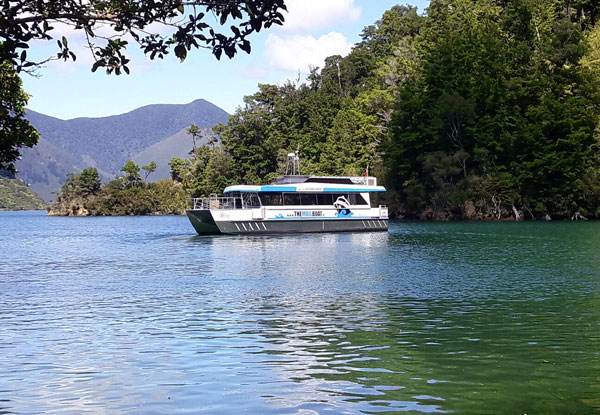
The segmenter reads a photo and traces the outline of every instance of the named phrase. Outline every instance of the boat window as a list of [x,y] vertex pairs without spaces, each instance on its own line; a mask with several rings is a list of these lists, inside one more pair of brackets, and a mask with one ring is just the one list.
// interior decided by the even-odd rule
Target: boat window
[[304,181],[307,183],[320,183],[341,184],[354,184],[350,178],[346,177],[311,177]]
[[320,205],[333,205],[335,202],[339,197],[343,197],[350,201],[350,195],[347,193],[325,193],[321,194],[318,194],[317,197],[319,206]]
[[243,200],[246,208],[252,208],[261,207],[260,200],[257,194],[258,193],[253,193],[243,192],[242,195]]
[[334,198],[334,195],[329,193],[325,193],[321,194],[317,194],[317,204],[320,205],[333,205],[334,201],[338,198]]
[[282,194],[278,192],[262,192],[264,193],[260,193],[260,197],[262,204],[262,205],[269,206],[279,206],[283,205],[283,201]]
[[300,194],[296,193],[284,193],[283,196],[284,201],[284,205],[301,205]]
[[300,194],[300,197],[301,205],[316,205],[317,203],[316,195],[314,194]]
[[349,201],[351,205],[366,205],[368,204],[361,194],[357,193],[351,193],[349,196]]
[[316,194],[308,193],[284,193],[283,196],[284,205],[317,205],[318,203]]
[[279,193],[273,193],[265,192],[260,194],[263,205],[267,205],[278,206],[282,204],[287,206],[310,205],[320,205],[322,206],[333,205],[338,198],[343,196],[345,198],[349,201],[351,205],[366,205],[368,204],[362,195],[355,193],[283,193],[283,196]]

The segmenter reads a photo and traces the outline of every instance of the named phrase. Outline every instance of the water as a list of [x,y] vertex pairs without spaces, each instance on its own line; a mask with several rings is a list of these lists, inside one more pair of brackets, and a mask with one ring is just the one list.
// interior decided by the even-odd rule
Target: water
[[482,414],[600,414],[600,223],[390,223],[390,233],[354,234],[324,234],[257,237],[197,237],[184,217],[52,218],[37,212],[0,212],[0,413],[24,414],[346,414],[435,413]]

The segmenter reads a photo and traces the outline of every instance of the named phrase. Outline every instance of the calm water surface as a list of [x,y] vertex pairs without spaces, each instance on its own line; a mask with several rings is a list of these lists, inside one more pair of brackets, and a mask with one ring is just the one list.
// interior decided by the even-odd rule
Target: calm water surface
[[338,414],[431,413],[487,414],[600,414],[600,223],[391,223],[389,233],[246,237],[197,237],[184,217],[48,218],[38,212],[0,213],[0,414]]

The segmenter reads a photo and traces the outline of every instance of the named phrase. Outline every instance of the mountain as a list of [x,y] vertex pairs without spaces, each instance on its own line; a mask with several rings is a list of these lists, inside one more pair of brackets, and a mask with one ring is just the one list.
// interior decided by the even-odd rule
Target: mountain
[[[193,147],[192,141],[185,131],[185,128],[178,132],[154,144],[132,157],[133,161],[140,166],[148,165],[151,161],[155,161],[158,167],[154,173],[149,176],[149,180],[157,180],[170,177],[170,168],[167,163],[174,157],[185,158],[189,157],[189,154]],[[208,128],[202,128],[203,137],[209,137],[215,134]],[[207,138],[202,138],[196,145],[206,144]]]
[[167,163],[174,156],[185,157],[193,145],[185,133],[185,129],[194,123],[205,131],[218,123],[226,123],[228,114],[210,102],[200,99],[187,104],[161,104],[145,106],[124,114],[97,118],[77,118],[69,120],[63,120],[45,115],[31,110],[27,111],[26,117],[41,135],[40,143],[32,149],[23,149],[21,159],[15,164],[19,172],[18,177],[22,179],[45,200],[52,200],[69,173],[77,172],[86,167],[96,167],[105,181],[118,174],[125,162],[132,159],[139,163],[145,164],[154,160],[160,166],[150,178],[154,180],[168,176],[169,170]]

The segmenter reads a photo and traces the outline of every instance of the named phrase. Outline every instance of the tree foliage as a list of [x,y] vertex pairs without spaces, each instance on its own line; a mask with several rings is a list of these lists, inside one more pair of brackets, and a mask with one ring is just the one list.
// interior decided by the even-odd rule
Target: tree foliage
[[19,147],[33,147],[38,141],[39,135],[31,125],[25,118],[25,107],[29,97],[22,89],[22,82],[13,68],[9,63],[0,61],[0,169],[8,169],[14,172],[14,162],[20,155]]
[[153,173],[157,168],[158,167],[156,163],[157,162],[151,161],[149,164],[141,167],[145,172],[145,175],[144,180],[147,180],[149,175]]
[[89,215],[98,216],[121,215],[174,214],[182,214],[188,202],[188,195],[182,186],[170,180],[161,180],[151,183],[143,182],[139,176],[139,168],[131,161],[124,166],[123,171],[127,174],[123,177],[118,177],[103,186],[102,185],[96,168],[87,168],[78,174],[71,174],[63,186],[62,191],[57,200],[50,208],[50,215]]
[[[29,60],[27,49],[31,42],[37,40],[50,40],[56,37],[56,25],[65,24],[84,33],[95,61],[92,67],[92,72],[102,67],[109,73],[129,73],[129,60],[124,53],[128,45],[128,39],[132,39],[150,59],[163,58],[172,51],[181,61],[185,60],[189,51],[200,48],[208,48],[218,60],[224,54],[231,58],[240,50],[250,53],[251,47],[248,38],[251,34],[276,24],[282,24],[284,18],[281,12],[287,10],[283,0],[171,0],[149,1],[101,0],[78,1],[63,0],[4,0],[0,9],[0,58],[11,62],[18,71],[31,69],[42,62]],[[68,39],[63,36],[57,40],[58,50],[56,58],[65,60],[75,60],[76,56],[69,46]],[[218,24],[210,24],[212,15]]]
[[[516,206],[538,216],[548,213],[564,217],[586,208],[577,179],[584,175],[586,166],[593,162],[594,132],[598,122],[598,80],[583,63],[588,46],[585,30],[592,30],[597,10],[589,4],[575,7],[569,2],[547,1],[532,3],[525,1],[509,2],[486,0],[475,3],[467,0],[436,0],[431,3],[426,21],[418,40],[420,67],[401,90],[393,124],[394,130],[386,146],[387,181],[399,194],[406,193],[417,182],[425,188],[426,205],[444,195],[466,191],[472,199],[491,197],[501,205]],[[438,171],[445,171],[446,190],[440,187]],[[467,174],[480,178],[478,187],[471,186]],[[455,172],[448,170],[450,160]]]
[[141,184],[140,167],[132,161],[130,160],[121,168],[121,172],[126,173],[122,180],[125,182],[127,187],[137,187]]

